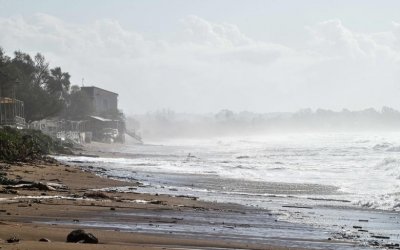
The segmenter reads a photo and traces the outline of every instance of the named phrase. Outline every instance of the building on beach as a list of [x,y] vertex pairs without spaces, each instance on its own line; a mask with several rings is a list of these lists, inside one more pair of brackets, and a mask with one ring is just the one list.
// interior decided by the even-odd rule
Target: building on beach
[[118,94],[104,89],[93,86],[89,87],[81,87],[81,91],[85,92],[85,93],[91,100],[93,107],[94,110],[93,115],[102,116],[100,115],[105,115],[114,114],[118,112]]
[[126,130],[125,127],[125,120],[122,113],[118,109],[118,94],[104,89],[93,86],[89,87],[81,87],[81,91],[89,98],[92,105],[93,111],[86,117],[78,121],[67,120],[58,118],[46,119],[31,123],[30,128],[38,129],[47,134],[62,140],[69,140],[80,144],[94,141],[111,143],[116,142],[124,142]]
[[81,120],[77,121],[73,120],[68,120],[57,117],[32,122],[29,127],[33,129],[37,129],[57,139],[66,140],[80,144],[87,143],[93,141],[111,143],[118,142],[123,143],[125,140],[125,133],[141,142],[141,137],[134,132],[126,130],[124,115],[118,109],[118,94],[104,89],[93,86],[90,87],[81,87],[81,91],[89,98],[92,105],[93,111],[85,117],[81,117]]
[[90,99],[92,104],[93,110],[92,114],[88,116],[86,126],[87,131],[90,131],[92,135],[92,139],[95,141],[110,142],[124,142],[125,130],[125,122],[118,109],[118,94],[98,87],[93,86],[87,87],[81,87],[81,91],[83,91]]

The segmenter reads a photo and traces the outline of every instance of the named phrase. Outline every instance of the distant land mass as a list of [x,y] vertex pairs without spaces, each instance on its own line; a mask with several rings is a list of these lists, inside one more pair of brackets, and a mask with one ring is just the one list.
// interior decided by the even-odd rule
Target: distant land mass
[[252,135],[263,133],[304,132],[355,131],[365,131],[376,130],[395,131],[400,130],[400,111],[394,109],[389,107],[384,107],[379,111],[373,108],[356,111],[352,111],[345,109],[339,111],[335,111],[324,109],[302,109],[296,112],[255,113],[246,111],[240,112],[234,112],[227,109],[219,111],[218,113],[202,114],[177,113],[168,109],[139,115],[134,115],[127,118],[127,126],[138,131],[145,137],[190,137],[213,136]]

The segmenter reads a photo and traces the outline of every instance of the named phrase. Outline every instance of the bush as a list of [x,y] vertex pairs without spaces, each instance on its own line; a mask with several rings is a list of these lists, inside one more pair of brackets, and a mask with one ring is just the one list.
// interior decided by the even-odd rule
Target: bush
[[0,129],[0,160],[7,161],[26,161],[35,159],[39,159],[46,155],[51,153],[55,153],[65,151],[64,147],[58,142],[54,140],[50,137],[37,130],[19,130],[7,127]]

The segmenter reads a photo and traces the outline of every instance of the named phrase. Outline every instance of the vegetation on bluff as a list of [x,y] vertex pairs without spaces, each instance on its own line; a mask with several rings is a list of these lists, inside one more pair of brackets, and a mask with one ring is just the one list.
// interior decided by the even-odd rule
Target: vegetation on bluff
[[0,161],[12,162],[19,161],[28,161],[37,159],[41,159],[45,156],[52,153],[71,153],[70,149],[71,145],[63,144],[59,141],[57,141],[39,131],[35,130],[19,130],[7,127],[3,127],[5,128],[0,129]]

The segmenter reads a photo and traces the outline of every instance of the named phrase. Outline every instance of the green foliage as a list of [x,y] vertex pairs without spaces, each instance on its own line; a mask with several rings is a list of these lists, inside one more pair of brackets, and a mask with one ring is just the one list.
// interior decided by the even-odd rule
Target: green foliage
[[47,82],[46,83],[46,87],[47,91],[51,94],[59,97],[60,98],[65,98],[65,97],[68,93],[70,86],[70,77],[69,73],[62,72],[61,68],[60,67],[56,67],[56,68],[50,70],[50,75]]
[[32,59],[30,55],[20,51],[16,51],[13,58],[7,57],[0,47],[0,90],[2,96],[12,97],[12,91],[15,87],[16,98],[24,102],[25,110],[25,117],[28,122],[58,115],[65,109],[70,83],[70,75],[62,71],[60,67],[49,69],[49,65],[43,56],[39,53]]
[[19,130],[7,127],[0,129],[0,160],[5,161],[11,162],[16,161],[25,161],[42,158],[44,156],[51,153],[60,153],[65,151],[65,148],[59,142],[54,140],[50,137],[37,130]]

